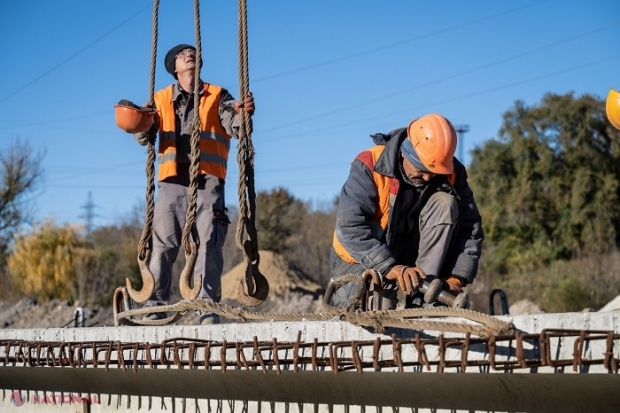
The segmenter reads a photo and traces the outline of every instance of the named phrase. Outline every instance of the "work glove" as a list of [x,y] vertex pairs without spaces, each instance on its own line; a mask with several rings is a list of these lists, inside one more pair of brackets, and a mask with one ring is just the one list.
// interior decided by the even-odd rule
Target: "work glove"
[[153,117],[153,123],[149,130],[144,132],[139,132],[134,135],[135,140],[141,145],[145,146],[148,143],[155,144],[157,132],[159,128],[159,112],[153,107],[146,102],[141,108],[136,106],[138,108],[145,111],[151,111],[155,110]]
[[254,98],[251,92],[248,92],[248,93],[243,102],[235,102],[235,109],[238,115],[240,113],[241,108],[251,116],[254,114],[255,110]]
[[443,289],[453,295],[456,296],[462,292],[462,288],[464,287],[464,283],[460,277],[454,276],[449,276],[451,277],[442,280],[443,285]]
[[135,139],[140,145],[144,146],[148,143],[154,144],[156,140],[158,127],[158,122],[155,122],[148,131],[144,132],[139,132],[133,135]]
[[422,269],[418,267],[409,267],[402,265],[396,265],[389,270],[385,277],[386,280],[392,280],[397,282],[402,292],[408,295],[418,291],[421,280],[426,279],[426,275]]

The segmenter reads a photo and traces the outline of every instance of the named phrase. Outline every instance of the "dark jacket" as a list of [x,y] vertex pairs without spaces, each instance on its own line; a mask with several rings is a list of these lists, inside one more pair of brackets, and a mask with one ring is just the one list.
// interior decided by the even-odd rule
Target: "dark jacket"
[[[394,207],[390,209],[387,226],[383,231],[377,227],[376,215],[381,195],[376,187],[373,172],[392,178],[400,176],[399,167],[401,160],[400,145],[407,135],[406,127],[389,133],[371,135],[375,144],[385,146],[371,171],[363,159],[368,159],[367,154],[362,153],[352,162],[350,173],[341,191],[338,208],[335,230],[335,237],[362,269],[372,268],[384,274],[393,266],[399,264],[391,252],[395,236],[395,225],[391,217],[403,211],[395,211],[399,203],[395,202]],[[420,197],[418,213],[426,200],[436,191],[443,191],[453,195],[457,199],[460,210],[459,219],[439,277],[446,277],[453,275],[460,277],[467,283],[471,283],[476,275],[484,236],[481,220],[473,194],[467,182],[467,173],[465,167],[454,157],[454,174],[450,176],[437,175],[426,187]],[[332,247],[331,261],[332,277],[343,275],[342,270],[348,266]],[[396,194],[397,199],[402,191]]]

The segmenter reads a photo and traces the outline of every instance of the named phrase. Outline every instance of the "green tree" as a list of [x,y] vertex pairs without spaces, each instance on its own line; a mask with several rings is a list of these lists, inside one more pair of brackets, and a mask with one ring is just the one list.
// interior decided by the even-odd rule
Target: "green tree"
[[335,222],[335,202],[326,210],[312,209],[309,203],[305,203],[297,199],[284,188],[277,188],[270,191],[262,191],[257,194],[256,206],[256,224],[258,232],[259,248],[281,254],[294,269],[299,271],[305,276],[322,285],[326,285],[330,275],[329,257]]
[[302,223],[296,232],[292,234],[287,242],[287,249],[285,255],[289,263],[297,269],[320,285],[327,286],[330,275],[330,270],[329,261],[336,217],[336,204],[333,204],[331,210],[311,210],[307,206],[307,212],[302,218]]
[[260,249],[269,250],[276,253],[283,253],[287,248],[287,244],[289,237],[300,230],[301,224],[306,213],[306,208],[303,202],[299,201],[284,188],[277,188],[269,191],[261,191],[257,193],[256,202],[256,226],[258,233],[258,244]]
[[564,95],[546,94],[539,105],[528,107],[519,100],[504,116],[498,139],[492,139],[474,150],[470,171],[470,182],[479,204],[486,236],[486,262],[488,270],[505,273],[512,269],[533,270],[554,260],[571,258],[581,254],[606,252],[616,247],[620,235],[617,230],[620,224],[620,134],[611,127],[605,117],[605,101],[587,94],[578,98],[570,93]]

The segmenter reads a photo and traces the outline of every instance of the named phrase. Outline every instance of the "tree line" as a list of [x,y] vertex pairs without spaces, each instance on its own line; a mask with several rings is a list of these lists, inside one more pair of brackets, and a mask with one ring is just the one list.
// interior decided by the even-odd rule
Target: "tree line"
[[[547,311],[573,311],[600,307],[620,293],[620,256],[617,250],[620,239],[620,133],[610,125],[605,116],[605,101],[595,96],[546,94],[537,105],[528,106],[519,100],[505,113],[498,135],[473,150],[471,164],[468,168],[469,180],[481,213],[486,236],[477,281],[468,289],[478,310],[486,310],[488,293],[494,288],[504,289],[512,300],[530,299]],[[0,156],[0,288],[5,300],[26,295],[42,300],[57,298],[88,304],[109,305],[114,291],[128,276],[137,287],[141,279],[136,259],[138,241],[142,231],[143,208],[137,206],[126,219],[112,225],[96,228],[86,235],[80,226],[58,225],[51,221],[32,223],[26,197],[45,179],[40,166],[44,153],[33,151],[27,142],[16,140]],[[295,198],[286,188],[276,188],[256,194],[256,221],[259,248],[282,254],[292,267],[323,286],[329,279],[329,257],[338,198],[327,208],[315,209],[308,203]],[[226,272],[244,259],[234,237],[238,210],[230,205],[231,225],[224,249]],[[182,257],[176,264],[179,273],[184,263]]]

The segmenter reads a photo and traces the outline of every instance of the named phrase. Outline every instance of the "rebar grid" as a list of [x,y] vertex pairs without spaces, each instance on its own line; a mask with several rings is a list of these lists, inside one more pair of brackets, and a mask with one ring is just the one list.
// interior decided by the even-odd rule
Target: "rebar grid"
[[[279,374],[282,370],[301,371],[329,371],[336,373],[351,370],[361,373],[365,371],[407,371],[464,372],[471,367],[477,367],[480,372],[497,371],[511,372],[521,369],[531,369],[533,373],[540,367],[561,368],[572,365],[575,372],[589,372],[588,366],[601,365],[610,373],[618,374],[620,358],[615,352],[620,335],[610,331],[546,329],[539,334],[518,333],[487,338],[473,338],[468,334],[459,338],[440,336],[427,338],[418,332],[413,338],[377,338],[373,340],[361,340],[326,342],[303,342],[299,331],[295,342],[280,342],[275,338],[269,341],[258,340],[256,336],[250,341],[215,341],[185,338],[171,338],[158,343],[131,343],[116,341],[46,342],[16,340],[0,340],[0,365],[6,366],[91,368],[104,368],[106,372],[111,367],[136,371],[140,368],[154,369],[168,367],[227,371],[228,369],[274,371]],[[560,348],[573,348],[571,358],[562,357]]]

